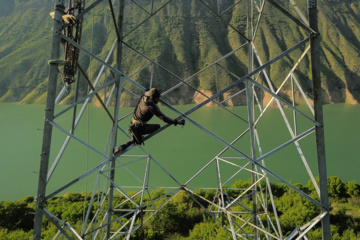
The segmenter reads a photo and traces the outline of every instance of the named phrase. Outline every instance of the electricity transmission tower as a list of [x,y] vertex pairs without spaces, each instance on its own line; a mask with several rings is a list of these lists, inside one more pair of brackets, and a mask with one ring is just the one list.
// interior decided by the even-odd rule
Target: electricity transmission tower
[[[54,239],[130,239],[132,234],[180,194],[186,194],[210,217],[229,232],[234,239],[307,239],[306,235],[318,223],[322,223],[323,239],[330,239],[329,209],[327,196],[326,171],[319,68],[319,41],[317,25],[317,0],[298,1],[254,0],[216,0],[210,1],[144,0],[69,0],[66,8],[64,0],[56,0],[49,79],[35,218],[34,239],[40,239],[43,216],[59,229]],[[200,133],[199,140],[211,138],[222,149],[198,169],[188,166],[195,173],[185,179],[170,171],[144,146],[132,146],[121,154],[114,156],[111,151],[121,141],[130,137],[126,130],[133,112],[121,111],[131,101],[135,102],[151,86],[162,90],[161,106],[181,119],[186,119],[187,126]],[[176,53],[167,51],[169,62],[158,62],[159,48],[147,49],[135,40],[143,37],[165,48],[160,39],[166,37],[181,38],[183,34],[174,33],[177,19],[173,15],[180,3],[201,16],[204,24],[195,26],[200,37],[185,48],[183,60],[193,51],[192,45],[200,45],[210,52],[206,35],[221,36],[219,28],[228,33],[227,52],[220,53],[201,66],[192,68],[189,76],[182,76],[170,63]],[[319,214],[303,226],[297,226],[289,235],[283,232],[273,194],[270,181],[281,182],[316,208]],[[92,194],[85,196],[83,219],[84,223],[80,229],[64,221],[49,210],[46,204],[51,198],[67,191],[76,185],[84,186],[84,181]],[[82,43],[81,36],[91,36],[82,32],[84,23],[96,17],[95,10],[109,17],[114,38],[113,43],[106,51],[96,53]],[[101,144],[90,142],[78,130],[84,122],[82,118],[88,105],[95,99],[100,106],[102,116],[108,120],[108,126],[95,126],[102,133],[96,138]],[[288,157],[289,170],[296,167],[306,175],[316,191],[320,201],[309,195],[294,185],[275,168],[277,159],[282,152]],[[76,144],[77,149],[85,149],[93,154],[95,160],[89,161],[87,170],[69,179],[64,176],[61,186],[54,179],[60,166],[67,169],[70,177],[73,163],[68,160],[67,150]],[[265,21],[272,21],[272,14],[277,14],[284,21],[295,26],[297,42],[287,42],[288,36],[282,36],[283,43],[263,43],[263,36],[270,30],[261,24]],[[216,129],[210,128],[195,113],[208,104],[216,106],[222,116],[231,118],[233,132],[230,139],[222,134],[221,123]],[[200,99],[185,110],[178,110],[174,103],[181,101],[184,91]],[[306,77],[305,71],[311,69],[313,97],[311,102],[298,77]],[[161,12],[167,17],[158,19],[163,24],[159,36],[145,30]],[[96,74],[84,71],[78,56],[85,56],[97,66]],[[203,79],[214,82],[217,88],[211,92],[199,91],[196,82]],[[308,154],[303,150],[302,141],[314,135],[317,143],[310,141],[318,154]],[[60,107],[58,103],[70,95],[74,98],[73,104]],[[250,180],[247,186],[228,187],[238,179]],[[66,24],[61,17],[65,14],[75,15],[77,21]],[[89,91],[81,96],[79,81],[87,82]],[[168,129],[169,125],[165,125],[144,139],[147,140]],[[278,46],[282,46],[276,55],[268,54],[268,46]],[[53,134],[59,139],[60,133],[65,135],[64,141],[57,147]],[[230,105],[240,102],[245,106],[241,113]],[[275,111],[280,121],[273,124],[269,121]],[[274,136],[264,136],[265,128],[274,129]],[[195,147],[190,152],[196,157],[204,151]],[[313,166],[317,164],[319,183],[316,182]],[[247,20],[246,27],[235,20],[243,17]],[[208,26],[212,19],[216,19],[220,27]],[[209,199],[207,192],[215,193],[218,197]],[[200,186],[204,179],[211,179],[206,186]],[[99,37],[107,38],[111,33],[105,33]],[[308,10],[305,14],[300,4]],[[198,57],[207,52],[200,52]]]

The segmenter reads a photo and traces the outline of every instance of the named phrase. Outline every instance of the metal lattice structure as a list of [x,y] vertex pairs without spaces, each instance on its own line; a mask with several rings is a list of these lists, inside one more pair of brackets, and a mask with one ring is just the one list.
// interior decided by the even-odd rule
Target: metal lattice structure
[[[69,13],[76,15],[77,25],[66,26],[61,19],[65,11],[65,0],[56,0],[53,45],[51,58],[48,93],[35,222],[34,239],[40,239],[43,216],[47,217],[59,230],[53,239],[130,239],[132,234],[176,197],[179,193],[185,193],[207,214],[232,234],[233,239],[307,239],[306,235],[317,223],[322,222],[323,239],[329,239],[329,214],[326,184],[326,174],[322,122],[320,83],[316,51],[318,47],[316,15],[316,1],[308,1],[308,20],[293,0],[288,1],[286,8],[275,0],[211,1],[187,1],[183,4],[195,4],[217,19],[238,39],[238,45],[202,68],[194,69],[192,76],[180,76],[164,63],[157,62],[150,52],[143,51],[126,40],[136,34],[160,12],[178,1],[163,0],[142,1],[138,0],[90,1],[85,5],[85,1],[70,1]],[[185,181],[179,180],[169,171],[143,146],[132,146],[117,156],[112,155],[112,149],[122,140],[130,137],[125,128],[133,112],[123,114],[120,110],[124,100],[121,96],[125,93],[136,99],[150,86],[162,89],[162,106],[201,132],[208,138],[214,139],[223,149]],[[297,24],[298,30],[308,33],[305,37],[270,59],[265,59],[257,40],[262,30],[261,23],[266,12],[266,4],[270,5],[288,21]],[[271,188],[270,179],[281,182],[318,208],[319,215],[305,225],[295,229],[288,235],[283,232]],[[84,223],[81,229],[76,229],[47,209],[45,204],[51,198],[84,181],[88,176],[93,176],[92,195],[88,199],[84,213]],[[105,58],[93,53],[80,42],[83,19],[92,9],[106,8],[112,18],[116,37]],[[272,168],[273,156],[291,146],[298,157],[293,161],[300,161],[321,200],[316,200],[286,180]],[[66,149],[74,142],[93,152],[97,157],[87,171],[60,186],[52,186],[52,178],[59,164],[64,161]],[[92,145],[75,131],[81,124],[80,120],[87,106],[96,96],[105,116],[109,119],[108,134],[104,137],[102,146]],[[222,137],[221,131],[211,131],[191,115],[208,104],[217,105],[222,112],[236,119],[235,134],[232,139]],[[287,131],[287,136],[274,136],[274,144],[267,145],[262,142],[262,121],[273,104],[283,120],[283,128]],[[311,51],[314,100],[314,107],[303,89],[295,73]],[[71,70],[79,69],[76,81],[64,81],[64,88],[56,94],[57,82],[59,77],[61,52],[61,41],[66,43],[65,58],[73,63]],[[320,186],[316,181],[309,162],[314,156],[307,157],[299,141],[316,132]],[[87,81],[90,91],[81,98],[76,92],[74,103],[59,111],[54,110],[69,91],[78,91],[74,86],[80,82],[80,76]],[[180,99],[179,93],[186,90],[198,95],[202,100],[185,111],[180,111],[173,105],[174,99]],[[77,62],[79,53],[86,55],[101,66],[93,80]],[[284,75],[281,81],[271,79],[269,70],[273,65],[287,57],[296,58],[293,65],[282,68]],[[217,89],[211,96],[199,90],[192,80],[207,77],[216,82]],[[50,158],[51,139],[53,131],[63,132],[66,136],[55,158]],[[230,21],[227,15],[229,12],[242,14],[247,17],[247,27],[243,28]],[[133,57],[137,63],[136,70],[121,68],[124,55]],[[247,112],[242,115],[228,107],[229,102],[243,101]],[[228,187],[229,183],[239,179],[250,179],[251,185],[244,187]],[[213,179],[211,186],[201,187],[194,183],[205,175]],[[247,72],[237,71],[240,56],[246,56],[245,64]],[[285,85],[290,85],[291,99],[285,99],[280,95]],[[127,8],[142,12],[146,16],[137,20]],[[154,133],[147,136],[144,141],[167,129],[170,125],[165,125]],[[69,113],[73,115],[70,123],[63,124],[61,118]],[[215,192],[219,199],[206,199],[206,191]],[[296,101],[301,97],[306,107],[299,108]],[[285,109],[292,111],[292,118],[287,115]],[[71,78],[71,72],[67,71],[64,77]],[[66,61],[64,69],[69,69],[69,61]],[[114,106],[114,112],[110,113],[109,106]],[[228,83],[224,83],[223,78],[229,79]],[[301,122],[307,122],[302,126],[297,126]],[[162,186],[156,178],[161,178]],[[246,204],[250,198],[252,205]],[[134,17],[127,20],[127,15]]]

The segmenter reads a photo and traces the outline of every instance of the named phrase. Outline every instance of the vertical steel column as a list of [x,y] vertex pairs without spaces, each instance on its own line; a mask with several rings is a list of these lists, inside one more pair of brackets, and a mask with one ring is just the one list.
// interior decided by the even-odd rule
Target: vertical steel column
[[[313,83],[314,108],[315,114],[315,120],[321,124],[320,126],[316,126],[316,139],[317,151],[319,175],[320,193],[320,201],[325,207],[321,212],[328,212],[329,210],[328,192],[327,185],[327,174],[326,163],[325,148],[324,129],[323,120],[322,97],[321,79],[320,72],[320,39],[319,34],[314,34],[311,36],[310,43],[311,64],[311,68]],[[317,2],[316,0],[308,0],[309,25],[314,31],[318,33]],[[324,240],[331,240],[330,227],[330,217],[329,212],[322,220],[322,235]]]
[[[117,140],[118,119],[119,113],[120,104],[121,90],[122,83],[121,79],[122,75],[116,74],[115,84],[116,100],[114,108],[114,118],[112,136],[112,150],[116,146]],[[113,158],[110,163],[110,186],[108,200],[107,225],[108,223],[107,230],[107,238],[105,239],[110,239],[111,235],[111,224],[113,201],[114,188],[115,170],[115,158]],[[120,70],[122,58],[122,48],[123,26],[124,4],[124,0],[119,0],[119,8],[118,25],[118,29],[115,30],[119,33],[119,37],[117,45],[116,68]],[[111,1],[108,2],[111,4]]]
[[[53,120],[54,114],[56,95],[56,90],[58,74],[58,65],[52,63],[49,68],[49,77],[46,106],[45,113],[44,128],[42,148],[39,175],[37,196],[36,197],[36,206],[34,223],[34,227],[33,240],[41,240],[41,233],[43,214],[42,210],[43,210],[45,204],[44,200],[46,192],[48,168],[52,134],[52,125],[48,122]],[[61,30],[62,24],[62,16],[65,10],[64,0],[56,0],[55,5],[55,15],[53,29],[52,49],[51,54],[51,60],[55,60],[60,58],[60,52],[61,38],[56,32]]]
[[[254,122],[254,102],[253,85],[249,80],[246,82],[248,98],[247,96],[248,106],[248,112],[249,124],[251,140],[251,156],[254,160],[256,158],[255,147],[255,140],[254,133],[255,129]],[[253,221],[255,226],[258,226],[257,213],[257,185],[256,185],[257,177],[255,173],[256,169],[256,165],[252,163],[252,183],[254,184],[252,197],[253,205]],[[248,20],[247,18],[248,24],[248,39],[253,42],[253,1],[249,0],[248,5]],[[248,72],[251,73],[254,68],[254,56],[253,45],[249,44]],[[254,239],[257,240],[259,237],[257,228],[254,228]]]

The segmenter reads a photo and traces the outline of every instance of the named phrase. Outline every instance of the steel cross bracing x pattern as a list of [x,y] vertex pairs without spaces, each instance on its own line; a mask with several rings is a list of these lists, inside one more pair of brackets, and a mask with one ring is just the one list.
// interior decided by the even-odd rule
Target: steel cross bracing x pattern
[[[209,216],[232,235],[233,239],[301,239],[320,221],[328,214],[328,209],[317,200],[289,182],[269,166],[276,160],[276,154],[291,146],[295,146],[296,151],[316,191],[320,196],[320,191],[305,154],[300,145],[300,141],[310,135],[320,123],[313,119],[314,111],[295,73],[309,51],[309,36],[305,38],[264,63],[255,40],[261,30],[260,25],[266,12],[265,4],[270,4],[288,19],[296,24],[310,35],[315,34],[295,1],[290,0],[289,11],[274,0],[264,1],[206,1],[198,0],[196,7],[204,9],[228,27],[230,31],[239,37],[238,45],[232,47],[229,52],[220,56],[188,76],[182,76],[152,56],[151,52],[145,52],[132,43],[131,36],[140,32],[144,26],[160,13],[168,8],[174,8],[179,1],[173,0],[166,1],[154,0],[146,2],[138,0],[123,1],[109,0],[107,5],[99,1],[90,1],[88,9],[83,9],[76,19],[86,19],[86,13],[107,6],[112,18],[116,37],[104,60],[70,37],[60,31],[55,31],[66,43],[101,66],[93,81],[79,64],[78,81],[85,78],[90,90],[84,97],[74,97],[74,103],[58,111],[47,123],[66,136],[65,140],[53,161],[47,174],[46,185],[50,188],[57,167],[63,161],[65,152],[71,146],[70,139],[93,152],[97,159],[90,168],[58,187],[51,187],[51,192],[44,197],[45,202],[77,185],[84,184],[89,177],[94,176],[93,189],[86,201],[82,229],[77,229],[56,216],[43,206],[40,210],[59,230],[53,239],[64,237],[71,239],[130,239],[132,234],[171,202],[183,194],[187,195]],[[137,145],[131,146],[120,154],[114,156],[111,151],[119,139],[130,138],[124,122],[130,119],[133,111],[120,113],[120,95],[127,93],[137,100],[148,86],[162,88],[161,104],[180,119],[184,119],[196,129],[201,131],[224,147],[220,152],[186,180],[180,180],[149,152],[146,147]],[[270,178],[281,182],[319,209],[319,215],[303,226],[299,226],[285,237],[283,233],[270,183]],[[109,132],[101,147],[89,142],[77,132],[86,109],[95,95],[109,120]],[[201,120],[191,115],[210,103],[219,107],[222,111],[237,119],[240,134],[234,135],[232,140],[223,138],[221,132],[207,129]],[[289,134],[285,141],[279,141],[265,152],[260,141],[263,127],[258,126],[269,110],[274,101]],[[183,112],[179,110],[168,100],[178,91],[185,88],[193,92],[203,99]],[[297,59],[282,81],[271,79],[268,69],[274,64],[290,56]],[[216,91],[210,95],[198,89],[193,80],[211,72],[215,71]],[[246,50],[249,58],[248,72],[240,74],[228,64]],[[248,33],[229,20],[227,14],[244,9],[248,19]],[[132,13],[120,9],[124,6],[143,13],[144,17],[127,26],[125,21],[116,20],[115,8],[119,8],[119,19]],[[139,63],[130,71],[124,71],[120,65],[125,50],[133,54]],[[229,108],[227,104],[239,98],[245,99],[247,116],[242,116],[233,108]],[[291,87],[291,102],[283,98],[279,94],[290,80]],[[210,175],[214,182],[214,186],[198,186],[196,181]],[[296,91],[300,93],[308,109],[298,108],[295,98]],[[67,126],[62,126],[62,118],[72,111],[73,115],[69,131]],[[56,106],[68,94],[66,85],[59,92],[55,101]],[[249,184],[242,186],[227,186],[244,177],[252,180]],[[158,79],[161,73],[174,82],[164,88],[158,84],[168,79]],[[169,127],[168,123],[145,138],[145,142]],[[225,75],[233,81],[225,86],[221,81]],[[240,144],[245,138],[250,144],[250,151]],[[293,126],[292,127],[286,110],[291,110],[293,114]],[[306,128],[298,128],[298,119],[306,122]],[[137,80],[140,75],[148,75],[147,82]],[[264,97],[260,94],[265,94],[270,97],[265,107],[263,105]],[[220,198],[207,198],[207,191]],[[115,106],[113,116],[109,111],[109,105]],[[282,82],[278,87],[273,82]],[[302,52],[294,57],[294,52]],[[114,68],[114,60],[118,64]]]

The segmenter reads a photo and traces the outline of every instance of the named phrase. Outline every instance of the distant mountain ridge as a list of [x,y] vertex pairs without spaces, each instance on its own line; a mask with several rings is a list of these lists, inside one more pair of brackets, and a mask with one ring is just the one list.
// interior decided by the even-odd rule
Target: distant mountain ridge
[[[182,78],[190,77],[201,69],[233,50],[244,42],[240,37],[196,1],[173,1],[152,17],[151,21],[144,24],[134,31],[130,31],[137,21],[147,18],[146,12],[132,4],[127,5],[125,20],[125,33],[131,33],[124,39],[130,46],[143,52],[176,75]],[[54,0],[16,0],[12,1],[0,0],[1,5],[0,12],[0,102],[20,102],[26,104],[45,104],[48,76],[48,62],[51,50],[52,26],[53,22],[49,15],[53,8]],[[360,103],[360,0],[337,1],[318,0],[318,11],[319,28],[321,39],[321,74],[324,91],[324,103],[345,103],[356,104]],[[269,60],[308,35],[293,23],[279,14],[270,4],[266,3],[267,11],[263,14],[255,42],[262,58]],[[110,10],[106,7],[108,2],[104,1],[101,8],[87,14],[84,25],[82,44],[88,48],[95,54],[104,60],[115,38]],[[215,70],[211,69],[189,80],[190,84],[210,96],[235,80],[227,74],[218,69],[221,80],[218,85],[213,78]],[[246,48],[225,59],[221,64],[240,76],[247,72]],[[129,47],[124,47],[122,71],[128,75],[147,63],[146,59],[140,57]],[[246,11],[240,4],[223,16],[243,34],[247,33]],[[185,104],[201,101],[201,97],[185,86],[168,97],[168,101],[178,104]],[[299,53],[295,53],[269,68],[269,73],[275,84],[279,85],[285,68],[294,64]],[[154,79],[154,84],[164,91],[178,81],[158,67]],[[296,73],[305,92],[311,98],[311,83],[309,68],[299,65],[301,72]],[[93,79],[99,71],[99,64],[82,53],[79,62]],[[148,81],[150,72],[146,69],[132,78],[141,83]],[[132,106],[136,100],[128,93],[123,93],[124,106]],[[75,93],[71,93],[61,102],[68,105],[72,100]],[[301,8],[306,10],[306,1],[295,1]],[[229,6],[237,1],[231,0],[222,0],[222,4]],[[236,99],[228,105],[238,105],[243,103],[242,99]],[[83,80],[81,84],[82,91],[87,91],[87,84]],[[288,1],[278,0],[276,1],[285,6],[289,5]],[[147,8],[147,1],[137,0],[141,4]],[[209,6],[217,4],[215,0],[208,0]],[[289,87],[284,87],[282,94],[288,94]],[[158,79],[169,79],[164,82],[157,82]],[[62,83],[58,82],[58,88],[62,88]],[[222,100],[229,96],[224,94]],[[132,88],[128,83],[125,87]],[[308,63],[309,59],[303,60]]]

